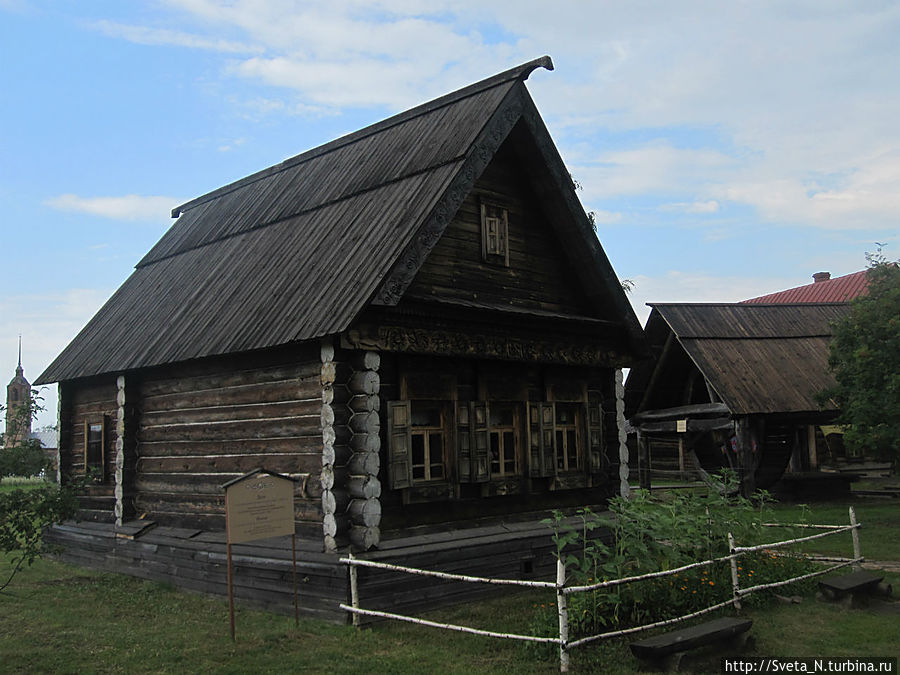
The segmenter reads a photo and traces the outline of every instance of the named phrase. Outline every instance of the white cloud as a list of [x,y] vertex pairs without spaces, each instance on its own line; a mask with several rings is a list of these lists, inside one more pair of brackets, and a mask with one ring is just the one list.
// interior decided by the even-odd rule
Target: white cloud
[[82,213],[118,220],[158,222],[165,223],[169,220],[171,209],[184,201],[173,197],[157,196],[128,195],[116,197],[84,197],[67,193],[48,199],[45,203],[52,208],[62,211]]
[[251,58],[234,60],[225,71],[229,74],[298,92],[309,106],[362,106],[384,105],[396,110],[408,107],[535,56],[503,41],[489,45],[473,21],[467,19],[474,14],[493,18],[481,8],[468,9],[465,3],[374,2],[338,1],[320,5],[280,0],[240,1],[225,4],[203,0],[170,0],[169,5],[185,14],[188,19],[206,26],[211,35],[224,31],[246,36],[247,41],[264,46],[265,52]]
[[[398,110],[547,52],[553,56],[558,70],[552,77],[534,78],[529,88],[585,191],[587,201],[647,195],[693,214],[713,213],[733,202],[756,209],[769,222],[822,227],[895,227],[900,183],[900,89],[892,85],[900,79],[900,4],[805,0],[789,3],[652,2],[648,4],[559,0],[550,11],[536,0],[433,0],[333,0],[326,5],[289,0],[166,0],[179,25],[191,26],[191,33],[106,22],[99,25],[111,34],[149,44],[172,44],[229,52],[235,56],[221,65],[223,75],[286,90],[286,98],[265,94],[257,102],[257,114],[317,114],[322,110],[380,105]],[[588,155],[572,145],[575,138],[600,138]],[[613,149],[597,154],[604,134],[621,135]],[[821,184],[821,176],[842,176],[836,184]]]
[[229,152],[235,148],[244,145],[246,142],[246,138],[240,137],[242,138],[236,138],[230,141],[223,143],[217,147],[220,152]]
[[714,213],[718,212],[720,207],[720,203],[712,199],[708,201],[680,202],[665,204],[659,208],[663,211],[675,211],[693,214]]
[[824,187],[813,181],[804,181],[798,177],[760,177],[756,179],[738,180],[723,189],[722,194],[725,199],[755,206],[763,217],[771,221],[790,221],[831,229],[872,229],[897,230],[897,215],[900,211],[900,147],[896,152],[886,153],[877,157],[858,160],[859,165],[833,187]]
[[714,150],[679,149],[663,142],[627,150],[602,153],[590,164],[575,164],[571,170],[583,186],[586,199],[590,201],[609,197],[655,193],[676,193],[682,191],[694,191],[712,173],[734,172],[735,161],[722,153]]
[[226,53],[256,53],[263,51],[261,47],[214,38],[208,38],[188,33],[164,29],[124,24],[106,20],[93,22],[92,27],[107,36],[121,39],[138,44],[156,46],[165,45],[216,51]]

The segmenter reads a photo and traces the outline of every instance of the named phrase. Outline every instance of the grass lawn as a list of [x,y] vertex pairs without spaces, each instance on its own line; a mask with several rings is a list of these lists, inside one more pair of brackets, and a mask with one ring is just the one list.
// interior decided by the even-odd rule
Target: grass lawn
[[[0,597],[0,672],[20,673],[277,672],[396,673],[558,673],[558,661],[552,649],[530,650],[517,643],[385,621],[363,631],[304,619],[296,629],[292,618],[238,607],[236,643],[229,638],[227,602],[222,598],[185,593],[165,585],[81,569],[44,559],[22,572]],[[899,656],[900,602],[878,602],[865,609],[851,609],[805,597],[800,604],[772,604],[744,612],[752,619],[755,644],[742,653],[749,656]],[[430,613],[427,618],[500,631],[529,633],[534,604],[553,601],[550,593],[507,593],[496,599]],[[862,552],[869,559],[900,560],[900,508],[893,502],[858,502],[857,515],[863,525]],[[573,672],[641,673],[625,641],[612,641],[572,653]],[[798,506],[777,506],[777,518],[792,523],[803,515],[808,522],[846,523],[846,506],[826,504],[805,511]],[[682,672],[719,673],[721,651],[699,650],[684,657]],[[847,556],[851,550],[849,533],[833,536],[839,543],[828,551]],[[9,559],[0,555],[0,577],[9,569]],[[886,579],[900,589],[900,574],[890,573]]]
[[0,480],[0,493],[12,491],[18,489],[35,489],[47,484],[46,480],[39,478],[29,478],[7,477]]
[[[383,623],[365,631],[304,619],[296,630],[293,618],[237,608],[237,642],[230,641],[227,603],[224,599],[180,592],[168,586],[117,575],[97,573],[45,560],[22,572],[5,593],[0,594],[0,672],[114,673],[185,672],[284,672],[391,673],[553,672],[557,667],[554,658],[536,661],[516,644],[409,625]],[[466,612],[468,620],[491,628],[520,625],[532,598],[517,596],[494,603],[480,603]]]
[[[900,501],[891,499],[857,499],[852,502],[856,513],[856,519],[862,526],[859,531],[861,553],[869,561],[900,561]],[[802,522],[819,524],[850,525],[848,505],[825,502],[806,505],[776,504],[774,509],[777,522],[794,523]],[[806,544],[808,552],[852,557],[852,541],[850,533],[840,533]],[[782,530],[773,529],[773,540],[781,538]],[[805,534],[815,534],[814,530]]]

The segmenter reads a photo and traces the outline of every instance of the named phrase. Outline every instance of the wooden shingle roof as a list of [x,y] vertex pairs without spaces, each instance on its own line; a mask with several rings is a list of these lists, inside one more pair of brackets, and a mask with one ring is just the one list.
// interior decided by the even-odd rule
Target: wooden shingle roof
[[[815,395],[834,383],[827,362],[833,322],[840,320],[850,309],[845,303],[815,304],[654,304],[646,329],[649,338],[657,345],[663,344],[670,333],[734,415],[813,412],[820,411]],[[654,370],[661,364],[651,360],[631,370],[628,383],[633,402],[652,384]]]
[[636,342],[641,329],[596,238],[592,233],[564,168],[523,82],[538,67],[553,68],[549,57],[543,57],[469,86],[304,153],[193,200],[172,210],[178,221],[137,265],[131,276],[38,379],[40,384],[282,345],[344,331],[367,305],[397,305],[421,264],[496,151],[517,124],[526,124],[552,182],[553,199],[571,213],[566,237],[578,240],[571,250],[586,266],[591,291],[616,305],[624,326]]

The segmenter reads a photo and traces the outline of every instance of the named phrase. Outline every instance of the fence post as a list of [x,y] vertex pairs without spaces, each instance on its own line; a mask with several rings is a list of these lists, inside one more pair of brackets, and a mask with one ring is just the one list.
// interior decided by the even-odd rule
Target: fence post
[[[733,557],[730,560],[732,583],[733,597],[733,604],[736,610],[740,612],[742,608],[740,599],[739,586],[739,580],[737,566],[737,559]],[[734,556],[735,543],[733,535],[730,531],[728,534],[729,554]]]
[[556,586],[559,626],[560,648],[559,654],[560,662],[560,672],[568,672],[569,668],[569,655],[567,650],[568,636],[568,617],[566,601],[566,597],[562,592],[566,579],[566,570],[561,553],[557,560],[557,573]]
[[[357,567],[353,562],[353,558],[352,553],[348,553],[348,557],[350,561],[348,564],[349,568],[350,587],[351,595],[351,606],[355,609],[359,609],[358,579],[357,572]],[[359,614],[353,611],[352,616],[352,625],[358,628],[360,624],[359,619]]]
[[[852,535],[853,551],[853,558],[858,559],[862,557],[859,539],[859,532],[854,508],[851,504],[849,508],[850,523],[853,528],[851,531]],[[861,566],[860,562],[855,562],[853,568],[857,571],[861,570]]]

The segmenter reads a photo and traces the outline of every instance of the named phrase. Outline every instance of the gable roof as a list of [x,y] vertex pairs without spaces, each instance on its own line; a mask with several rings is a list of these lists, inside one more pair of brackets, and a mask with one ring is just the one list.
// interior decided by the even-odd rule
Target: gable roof
[[176,223],[138,264],[130,277],[38,379],[38,384],[277,346],[343,331],[369,305],[396,305],[466,195],[505,139],[516,129],[530,138],[528,152],[538,155],[543,174],[536,189],[557,212],[564,212],[559,233],[591,294],[606,306],[613,305],[631,342],[640,343],[641,328],[574,193],[571,180],[523,83],[534,69],[554,67],[547,56],[469,86],[287,160],[175,208]]
[[868,286],[867,269],[832,279],[824,280],[742,301],[745,304],[823,303],[842,302],[847,302],[867,293]]
[[[646,328],[648,339],[659,348],[672,336],[734,415],[773,413],[816,412],[822,410],[815,400],[816,393],[835,383],[827,365],[832,323],[844,317],[850,308],[845,303],[815,304],[654,304]],[[633,369],[629,377],[630,400],[634,403],[651,387],[654,370],[664,366],[661,359],[647,361]]]

